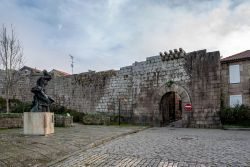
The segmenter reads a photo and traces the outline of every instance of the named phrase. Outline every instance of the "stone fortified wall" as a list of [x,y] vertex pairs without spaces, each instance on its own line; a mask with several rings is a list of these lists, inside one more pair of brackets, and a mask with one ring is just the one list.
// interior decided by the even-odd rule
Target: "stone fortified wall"
[[[175,50],[170,52],[147,58],[146,61],[133,63],[131,66],[123,67],[116,71],[114,70],[99,72],[92,71],[84,73],[62,77],[54,77],[49,83],[46,90],[48,94],[54,98],[58,104],[74,109],[80,112],[88,113],[93,112],[99,112],[118,113],[118,102],[120,99],[121,113],[130,122],[150,124],[160,126],[162,119],[162,114],[159,108],[161,97],[166,93],[170,91],[175,91],[181,96],[183,103],[183,122],[185,127],[218,127],[219,123],[218,111],[220,110],[220,57],[219,52],[208,53],[204,50],[188,53],[187,54],[181,48],[179,51]],[[15,92],[15,98],[25,101],[31,102],[33,94],[30,91],[31,87],[35,86],[36,81],[39,76],[30,74],[28,75],[22,75],[22,79],[18,82],[18,86]],[[192,102],[193,110],[188,112],[184,110],[184,105]],[[0,92],[3,93],[3,88]]]

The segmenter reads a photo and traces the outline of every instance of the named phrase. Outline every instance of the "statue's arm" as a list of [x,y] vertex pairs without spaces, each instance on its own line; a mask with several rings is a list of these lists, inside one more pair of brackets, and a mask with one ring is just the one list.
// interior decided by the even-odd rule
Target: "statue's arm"
[[32,92],[36,95],[34,96],[37,96],[37,98],[48,103],[50,102],[49,98],[45,93],[43,90],[43,88],[39,86],[35,86],[37,87],[32,88]]

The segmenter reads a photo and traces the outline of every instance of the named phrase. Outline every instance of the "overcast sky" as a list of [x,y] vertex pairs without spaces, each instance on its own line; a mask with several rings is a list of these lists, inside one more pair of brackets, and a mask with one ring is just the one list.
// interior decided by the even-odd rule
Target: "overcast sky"
[[219,50],[222,56],[225,57],[246,50],[250,49],[250,1],[236,0],[159,0],[0,0],[0,23],[5,24],[8,28],[12,24],[23,46],[25,58],[25,65],[47,70],[58,69],[67,72],[71,72],[69,53],[75,57],[75,65],[74,72],[78,73],[90,70],[101,71],[99,70],[118,69],[123,66],[131,65],[134,61],[143,61],[148,57],[157,55],[161,51],[182,47],[187,52],[203,49],[210,51],[214,51]]

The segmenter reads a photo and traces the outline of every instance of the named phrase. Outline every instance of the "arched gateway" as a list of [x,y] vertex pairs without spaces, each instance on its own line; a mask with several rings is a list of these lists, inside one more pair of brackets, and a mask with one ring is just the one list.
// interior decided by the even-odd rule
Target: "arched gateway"
[[154,104],[158,104],[156,105],[155,106],[155,114],[158,118],[155,119],[155,124],[162,126],[168,125],[170,123],[181,119],[184,125],[188,123],[188,112],[191,112],[185,110],[184,107],[187,104],[191,104],[191,100],[188,91],[182,86],[175,84],[173,84],[170,86],[163,85],[155,92],[154,97]]

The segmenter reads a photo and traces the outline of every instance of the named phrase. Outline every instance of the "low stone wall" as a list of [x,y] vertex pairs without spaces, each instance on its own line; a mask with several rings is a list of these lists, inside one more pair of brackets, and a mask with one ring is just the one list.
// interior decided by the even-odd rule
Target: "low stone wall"
[[97,113],[93,114],[87,114],[83,116],[83,121],[82,119],[83,124],[88,125],[110,125],[111,120],[110,116],[105,114],[106,113]]
[[12,113],[10,114],[0,114],[0,128],[19,128],[23,127],[23,114],[14,113],[14,114]]
[[73,116],[59,115],[56,114],[55,117],[55,126],[58,127],[72,127],[73,125]]
[[[99,113],[85,114],[82,119],[82,123],[86,125],[111,125],[118,124],[119,120],[119,116],[118,114],[114,114],[98,112]],[[128,116],[124,115],[120,115],[120,123],[131,123],[131,118]],[[142,123],[138,123],[138,124],[142,125],[141,124]],[[146,124],[142,124],[143,125],[145,125]]]
[[[23,126],[23,114],[15,113],[6,114],[4,113],[5,114],[0,114],[0,128],[22,128]],[[58,127],[71,127],[73,124],[73,116],[59,115],[55,115],[55,126]]]

